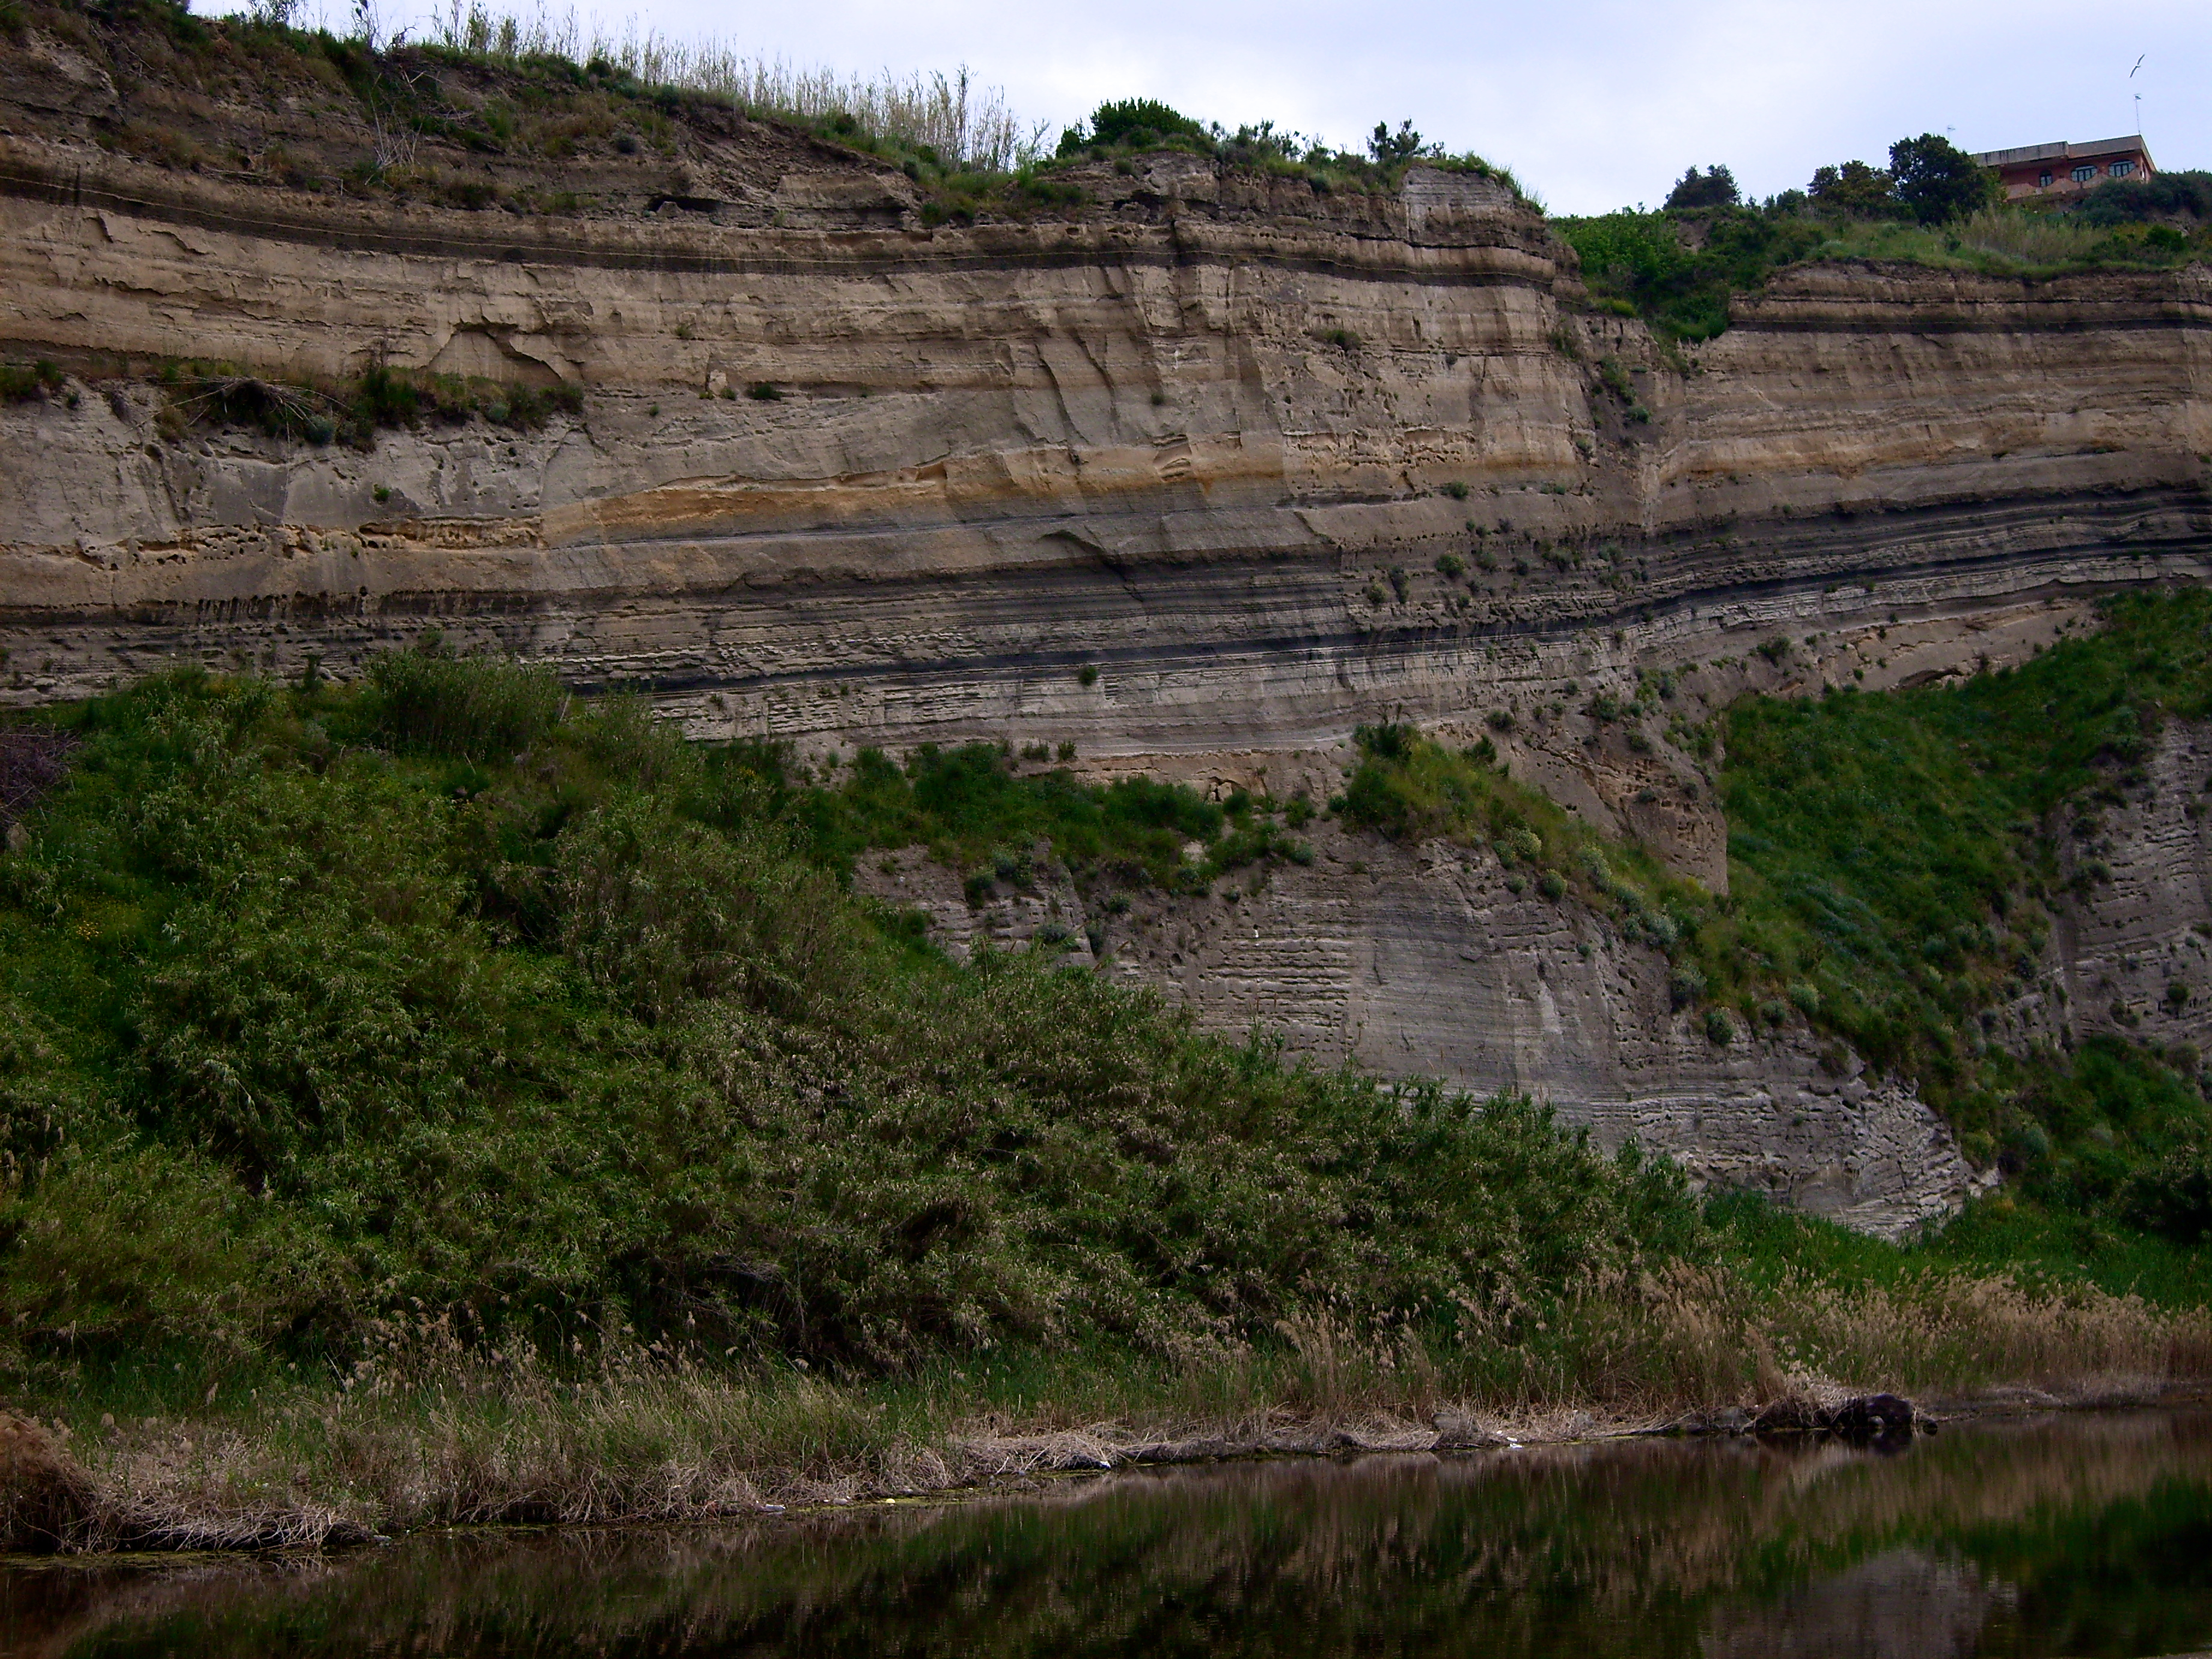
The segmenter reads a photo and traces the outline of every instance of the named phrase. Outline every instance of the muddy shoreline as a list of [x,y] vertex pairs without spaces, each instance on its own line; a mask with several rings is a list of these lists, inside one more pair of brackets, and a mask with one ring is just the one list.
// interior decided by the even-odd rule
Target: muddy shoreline
[[319,1499],[304,1492],[254,1504],[240,1486],[152,1489],[126,1470],[89,1468],[70,1452],[64,1428],[0,1414],[0,1483],[11,1560],[337,1551],[388,1542],[397,1536],[460,1527],[681,1527],[755,1517],[822,1514],[872,1505],[956,1503],[1042,1489],[1046,1483],[1137,1468],[1385,1455],[1414,1457],[1664,1437],[1895,1443],[1957,1422],[2077,1411],[2176,1408],[2212,1402],[2212,1381],[2112,1377],[2055,1389],[2012,1384],[1911,1401],[1911,1422],[1829,1427],[1825,1419],[1866,1395],[1828,1385],[1762,1401],[1658,1415],[1568,1407],[1516,1413],[1441,1405],[1425,1424],[1389,1410],[1309,1413],[1274,1407],[1233,1421],[1028,1425],[988,1417],[951,1432],[935,1444],[887,1443],[807,1469],[750,1468],[686,1495],[611,1464],[596,1472],[603,1484],[632,1483],[632,1499],[581,1515],[487,1491],[495,1503],[459,1501],[444,1516],[396,1525],[357,1492]]

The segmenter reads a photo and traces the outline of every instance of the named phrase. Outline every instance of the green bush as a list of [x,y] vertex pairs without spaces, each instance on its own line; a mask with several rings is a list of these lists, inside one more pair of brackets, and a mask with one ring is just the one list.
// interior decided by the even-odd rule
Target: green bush
[[1704,1000],[1707,991],[1707,981],[1705,974],[1694,963],[1684,963],[1675,967],[1668,975],[1668,987],[1671,1006],[1677,1011],[1695,1006]]
[[434,634],[417,650],[386,653],[373,661],[361,710],[385,743],[416,752],[477,761],[523,752],[544,738],[560,717],[566,696],[550,670],[525,668],[501,659],[462,658],[447,654]]
[[21,1364],[26,1342],[98,1348],[106,1344],[184,1343],[222,1360],[253,1352],[273,1333],[348,1301],[347,1268],[290,1207],[264,1203],[220,1161],[161,1145],[119,1141],[76,1144],[0,1206],[0,1304],[10,1315],[0,1349]]
[[57,365],[43,358],[31,364],[0,363],[0,401],[18,402],[44,398],[61,390],[65,378]]
[[[973,744],[950,750],[922,744],[902,764],[873,749],[861,750],[836,788],[811,786],[794,775],[787,754],[772,748],[739,746],[714,753],[706,763],[715,787],[763,790],[799,824],[812,855],[842,870],[868,848],[922,845],[953,867],[973,867],[1004,847],[1048,841],[1070,866],[1171,889],[1225,866],[1220,860],[1237,855],[1225,842],[1224,811],[1188,787],[1134,776],[1103,787],[1079,784],[1065,770],[1021,774],[998,744]],[[1187,868],[1182,849],[1194,841],[1207,849],[1206,865]]]
[[2153,1166],[2133,1175],[2121,1193],[2118,1209],[2131,1224],[2189,1246],[2199,1246],[2212,1239],[2212,1145],[2202,1142],[2175,1149]]
[[2105,179],[2087,193],[2073,212],[2087,224],[2106,228],[2172,217],[2192,218],[2200,226],[2212,223],[2212,171],[2179,170],[2128,179]]
[[1064,158],[1093,147],[1138,149],[1155,148],[1176,139],[1212,148],[1212,139],[1205,125],[1158,101],[1146,99],[1103,101],[1092,113],[1087,126],[1081,125],[1064,130],[1056,149]]

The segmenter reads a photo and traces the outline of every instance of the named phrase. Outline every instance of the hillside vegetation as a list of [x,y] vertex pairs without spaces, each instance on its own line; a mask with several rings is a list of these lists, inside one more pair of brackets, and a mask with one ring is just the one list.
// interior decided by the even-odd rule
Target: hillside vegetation
[[[2054,1128],[2021,1164],[2027,1202],[1985,1204],[1931,1243],[1886,1246],[1723,1194],[1700,1203],[1669,1164],[1601,1154],[1533,1104],[1291,1067],[1268,1042],[1206,1039],[1158,1001],[1033,951],[948,963],[908,918],[856,902],[839,877],[873,846],[923,843],[988,881],[1047,843],[1096,884],[1199,891],[1234,866],[1298,861],[1307,802],[1207,801],[1167,785],[1091,786],[995,747],[872,756],[810,776],[773,746],[686,744],[631,702],[578,702],[545,673],[427,647],[380,659],[352,686],[172,673],[0,732],[0,1385],[84,1460],[67,1526],[0,1505],[0,1537],[78,1544],[298,1541],[469,1520],[702,1516],[769,1494],[916,1490],[997,1468],[975,1427],[1054,1433],[1109,1420],[1262,1438],[1274,1422],[1589,1403],[1638,1414],[1790,1395],[1820,1377],[1918,1390],[2212,1370],[2194,1072],[2117,1045],[2021,1078],[2002,1109]],[[1491,836],[1556,902],[1597,905],[1735,998],[1727,951],[1797,950],[1796,888],[1770,862],[1765,896],[1719,908],[1632,850],[1583,836],[1489,763],[1389,726],[1370,732],[1340,810],[1389,830]],[[2124,733],[2088,662],[2142,681],[2144,653],[2172,652],[2170,702],[2196,694],[2195,600],[2146,607],[2051,660],[2119,741],[2167,705],[2140,698]],[[1807,780],[1773,768],[1765,831],[1817,863]],[[1837,720],[1828,742],[1880,730],[1820,708],[1744,710],[1738,791],[1762,720]],[[2021,789],[2062,793],[2096,765],[2086,738]],[[1913,982],[1873,958],[1851,969],[1867,1008]],[[1869,914],[1910,923],[1917,888],[1860,884]],[[2027,708],[2030,672],[1954,695]],[[1760,965],[1836,983],[1844,957]],[[2118,1125],[2098,1164],[2081,1124]]]
[[[9,1171],[0,1296],[15,1356],[180,1340],[247,1355],[299,1346],[344,1351],[381,1311],[420,1302],[560,1344],[613,1328],[724,1355],[789,1354],[864,1370],[901,1366],[934,1347],[1085,1335],[1139,1343],[1255,1335],[1318,1298],[1360,1321],[1514,1308],[1698,1230],[1674,1176],[1597,1157],[1523,1102],[1477,1103],[1287,1068],[1267,1050],[1200,1040],[1155,1000],[1017,957],[956,970],[845,896],[745,750],[691,749],[629,704],[573,708],[546,673],[416,653],[385,659],[361,686],[303,689],[179,673],[70,712],[52,729],[68,773],[36,810],[28,846],[2,861],[7,1040],[0,1133]],[[1162,823],[1211,830],[1188,798],[1127,786],[1097,800],[1096,834],[1155,857]],[[877,816],[924,811],[961,773],[926,761],[902,809],[872,773],[855,793]]]
[[[1319,1297],[1358,1317],[1418,1318],[1446,1335],[1469,1310],[1526,1306],[1663,1250],[1699,1255],[1703,1224],[1671,1175],[1597,1157],[1525,1103],[1395,1091],[1200,1037],[1155,1000],[1023,956],[946,963],[896,915],[868,912],[836,878],[866,847],[923,843],[987,881],[1045,842],[1090,879],[1202,890],[1223,869],[1299,857],[1301,803],[1202,799],[1142,781],[1093,789],[988,747],[859,757],[828,782],[799,775],[774,749],[686,745],[629,702],[574,705],[545,673],[431,650],[388,656],[354,687],[165,676],[19,731],[59,775],[4,860],[4,1148],[10,1182],[0,1288],[19,1364],[49,1346],[214,1340],[237,1354],[350,1343],[382,1310],[418,1299],[538,1336],[618,1327],[725,1352],[895,1368],[935,1347],[1079,1334],[1137,1342],[1261,1335]],[[1739,707],[1722,784],[1735,828],[1735,896],[1719,902],[1504,777],[1482,752],[1448,753],[1403,726],[1371,729],[1340,806],[1348,822],[1492,845],[1547,897],[1595,907],[1677,963],[1678,998],[1705,1008],[1716,1042],[1800,1014],[1923,1089],[2049,1210],[2194,1243],[2204,1230],[2205,1114],[2196,1056],[2112,1043],[2022,1063],[1979,1041],[1972,1017],[2031,978],[2063,874],[2052,835],[2123,792],[2158,720],[2212,704],[2212,599],[2195,594],[2115,602],[2104,631],[1957,688]]]
[[2173,268],[2212,255],[2212,173],[2182,172],[2103,183],[2081,198],[2006,204],[1996,177],[1941,137],[1930,134],[1893,144],[1887,169],[1856,161],[1818,169],[1808,189],[1786,191],[1762,203],[1744,200],[1728,167],[1688,171],[1661,208],[1554,220],[1557,230],[1576,250],[1592,294],[1609,309],[1644,318],[1665,337],[1709,339],[1727,329],[1730,296],[1755,291],[1783,267],[1815,261],[1893,262],[2033,279],[2096,268]]
[[[1637,848],[1614,845],[1498,772],[1486,747],[1459,754],[1395,728],[1369,734],[1343,805],[1352,819],[1410,839],[1441,833],[1488,848],[1555,895],[1596,907],[1627,934],[1668,954],[1677,1006],[1699,1009],[1716,1043],[1802,1018],[1878,1068],[1914,1079],[1980,1164],[2002,1163],[2017,1194],[2053,1224],[2083,1234],[2144,1227],[2193,1247],[2212,1235],[2212,1119],[2203,1057],[2185,1046],[2094,1037],[2076,1049],[2014,1053],[1990,1040],[1981,1017],[2048,985],[2045,955],[2058,908],[2110,875],[2098,853],[2102,814],[2150,787],[2142,762],[2165,720],[2212,716],[2212,595],[2192,590],[2109,600],[2096,631],[2058,644],[2024,665],[1951,684],[1875,695],[1843,687],[1816,699],[1748,698],[1725,713],[1720,794],[1729,817],[1731,892],[1724,900],[1665,874]],[[1614,714],[1638,724],[1667,715],[1657,686]],[[2168,997],[2183,1002],[2205,989],[2175,981]]]
[[1899,220],[1827,216],[1799,204],[1779,208],[1734,207],[1696,212],[1623,210],[1608,215],[1553,220],[1554,228],[1576,248],[1592,295],[1615,311],[1643,317],[1670,337],[1691,340],[1711,338],[1727,329],[1730,296],[1759,290],[1775,272],[1789,265],[1824,261],[1891,262],[1996,276],[2040,278],[2091,269],[2172,269],[2212,256],[2212,222],[2189,229],[2145,219],[2113,222],[2017,207],[1990,206],[1948,226],[1930,227]]

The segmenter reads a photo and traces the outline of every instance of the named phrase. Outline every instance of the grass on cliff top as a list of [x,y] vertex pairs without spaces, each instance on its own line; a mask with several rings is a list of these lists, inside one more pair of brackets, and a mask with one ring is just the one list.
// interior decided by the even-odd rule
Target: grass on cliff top
[[[547,13],[497,13],[480,4],[448,9],[421,41],[384,35],[359,13],[350,34],[291,24],[296,8],[272,5],[228,16],[199,17],[179,0],[107,0],[81,6],[58,0],[9,0],[0,39],[43,33],[67,41],[106,70],[127,94],[119,109],[92,118],[95,142],[145,161],[187,170],[215,167],[295,189],[531,214],[574,214],[599,204],[561,179],[562,163],[635,158],[644,191],[664,189],[689,127],[726,125],[723,112],[738,111],[903,169],[945,218],[985,198],[1018,209],[1042,135],[1017,120],[1000,90],[975,84],[968,72],[849,76],[745,55],[713,40],[689,46],[635,27],[618,38]],[[148,120],[129,93],[161,81],[246,109],[311,100],[336,120],[307,143],[230,125],[204,107]],[[502,160],[548,164],[544,179],[504,179],[489,163]]]
[[[238,108],[313,101],[340,120],[306,145],[171,109],[164,120],[143,119],[130,106],[92,122],[96,142],[146,161],[183,169],[217,168],[289,187],[477,210],[572,215],[605,205],[564,175],[563,164],[636,156],[641,191],[664,190],[690,130],[723,128],[733,110],[896,167],[915,183],[928,226],[1079,207],[1085,192],[1054,173],[1068,161],[1110,160],[1126,170],[1144,154],[1175,149],[1307,184],[1318,194],[1395,192],[1413,161],[1492,177],[1540,210],[1508,169],[1423,143],[1407,123],[1359,150],[1340,150],[1262,122],[1229,131],[1138,98],[1103,105],[1054,149],[1048,127],[1020,120],[1001,88],[978,84],[968,70],[865,76],[793,65],[718,37],[682,40],[631,21],[617,33],[568,13],[456,3],[432,18],[421,40],[380,34],[374,12],[356,12],[349,34],[295,26],[289,0],[227,16],[199,17],[179,0],[10,0],[0,12],[0,39],[41,30],[83,50],[126,88],[161,79]],[[518,178],[489,164],[499,159],[546,164],[541,176]]]
[[2185,230],[2158,222],[2093,222],[2088,216],[2001,206],[1984,209],[1954,225],[1929,227],[1896,221],[1825,216],[1806,210],[1715,209],[1694,213],[1628,211],[1553,221],[1554,228],[1576,250],[1592,295],[1613,310],[1643,317],[1669,337],[1701,341],[1725,331],[1732,296],[1756,291],[1784,266],[1821,261],[1887,261],[1995,276],[2036,278],[2100,268],[2166,269],[2212,257],[2212,224]]

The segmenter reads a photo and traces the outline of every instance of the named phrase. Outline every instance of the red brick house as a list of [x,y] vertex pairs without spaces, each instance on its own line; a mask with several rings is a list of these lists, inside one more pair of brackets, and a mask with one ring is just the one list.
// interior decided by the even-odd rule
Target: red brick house
[[1999,173],[2008,200],[2078,194],[2108,179],[2147,178],[2157,172],[2141,135],[2080,143],[2061,142],[1977,154],[1972,160]]

